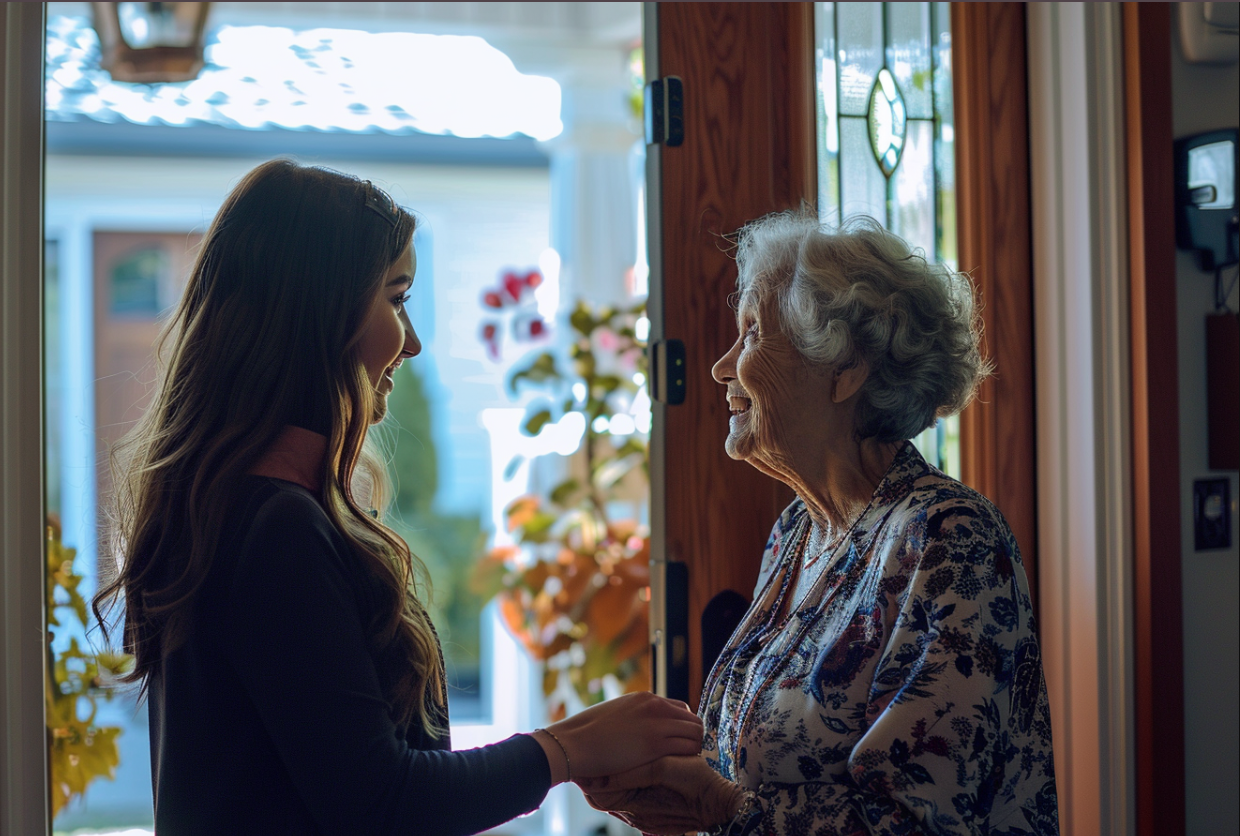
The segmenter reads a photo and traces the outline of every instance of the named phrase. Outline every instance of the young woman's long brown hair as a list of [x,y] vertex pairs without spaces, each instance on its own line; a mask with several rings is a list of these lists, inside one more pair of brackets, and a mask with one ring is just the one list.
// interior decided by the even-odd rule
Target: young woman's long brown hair
[[[164,657],[183,643],[191,629],[208,629],[209,613],[192,617],[195,594],[210,571],[224,516],[238,483],[288,424],[307,427],[329,438],[320,481],[322,507],[376,583],[380,599],[367,627],[393,718],[401,727],[416,722],[438,735],[446,715],[443,666],[430,621],[414,592],[425,571],[404,542],[363,509],[353,490],[367,432],[375,413],[374,390],[355,348],[361,325],[386,271],[410,243],[416,221],[370,183],[335,172],[276,159],[251,171],[228,196],[204,239],[182,299],[157,344],[160,378],[150,408],[112,454],[116,473],[111,544],[119,572],[97,594],[93,605],[102,625],[111,606],[123,599],[123,644],[137,661],[128,679],[146,687]],[[370,474],[370,483],[382,482],[382,472]]]

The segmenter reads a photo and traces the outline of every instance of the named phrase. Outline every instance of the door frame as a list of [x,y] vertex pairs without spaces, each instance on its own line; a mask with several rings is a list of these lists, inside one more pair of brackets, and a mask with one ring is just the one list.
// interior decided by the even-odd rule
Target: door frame
[[21,836],[49,832],[48,760],[44,696],[46,654],[44,601],[45,595],[42,368],[43,170],[43,53],[46,4],[4,3],[0,11],[0,111],[3,115],[3,157],[0,166],[0,231],[0,541],[0,836]]
[[951,3],[953,89],[955,106],[958,257],[960,269],[970,274],[980,300],[984,351],[995,364],[995,373],[981,384],[975,399],[960,415],[961,480],[991,500],[1002,511],[1019,545],[1036,609],[1038,540],[1034,376],[1032,260],[1025,5],[1016,3]]
[[1186,827],[1179,406],[1178,398],[1164,396],[1178,391],[1177,299],[1174,230],[1173,138],[1170,4],[1122,4],[1126,120],[1129,258],[1131,279],[1132,483],[1134,616],[1137,834],[1144,836],[1184,833]]

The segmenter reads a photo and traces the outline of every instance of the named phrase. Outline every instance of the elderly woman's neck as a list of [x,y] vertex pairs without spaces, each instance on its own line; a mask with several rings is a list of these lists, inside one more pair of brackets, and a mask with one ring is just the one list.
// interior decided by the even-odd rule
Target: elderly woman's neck
[[798,468],[796,491],[805,503],[812,519],[820,526],[833,530],[850,527],[865,510],[900,448],[902,442],[884,443],[870,438],[848,444],[833,445],[805,462],[810,466]]

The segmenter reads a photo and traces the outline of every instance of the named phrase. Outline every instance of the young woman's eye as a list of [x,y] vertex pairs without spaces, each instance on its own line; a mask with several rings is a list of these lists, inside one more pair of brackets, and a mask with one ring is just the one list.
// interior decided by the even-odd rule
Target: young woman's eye
[[405,305],[411,299],[411,293],[405,292],[396,297],[391,300],[392,304],[398,309]]

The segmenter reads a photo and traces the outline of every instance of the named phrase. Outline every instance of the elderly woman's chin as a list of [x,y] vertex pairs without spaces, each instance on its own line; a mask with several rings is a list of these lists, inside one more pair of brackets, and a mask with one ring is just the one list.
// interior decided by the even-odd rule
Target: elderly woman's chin
[[729,430],[725,443],[725,451],[730,458],[739,461],[748,461],[754,449],[754,431],[751,412],[747,411],[732,415],[729,422]]

